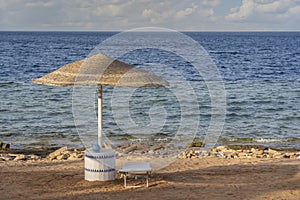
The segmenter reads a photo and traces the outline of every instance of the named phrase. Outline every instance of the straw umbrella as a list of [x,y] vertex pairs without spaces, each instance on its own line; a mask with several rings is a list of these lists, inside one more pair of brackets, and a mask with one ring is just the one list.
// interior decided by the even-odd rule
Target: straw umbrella
[[106,55],[102,54],[97,54],[88,58],[65,65],[58,69],[42,77],[33,80],[34,83],[57,86],[85,86],[98,85],[98,144],[101,149],[102,143],[102,85],[115,86],[142,87],[167,86],[168,82],[162,79],[154,74],[144,70],[136,68],[133,66],[117,60]]

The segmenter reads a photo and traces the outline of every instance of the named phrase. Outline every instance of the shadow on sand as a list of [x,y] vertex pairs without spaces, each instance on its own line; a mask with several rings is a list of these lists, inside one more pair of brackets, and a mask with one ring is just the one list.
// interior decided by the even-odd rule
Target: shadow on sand
[[82,164],[74,163],[78,167],[72,167],[61,170],[55,169],[54,162],[51,169],[35,170],[12,172],[8,170],[1,170],[0,180],[0,185],[8,184],[12,184],[11,188],[21,191],[28,191],[24,193],[16,192],[16,196],[6,196],[4,192],[1,196],[10,199],[19,199],[21,198],[32,199],[128,199],[193,199],[260,199],[267,198],[270,193],[277,195],[288,195],[288,199],[293,197],[295,200],[300,193],[300,187],[299,162],[267,163],[261,162],[257,164],[220,165],[201,169],[172,172],[157,172],[150,180],[150,187],[137,189],[123,189],[123,179],[117,179],[116,181],[100,182],[89,182],[84,180],[83,171],[78,170]]

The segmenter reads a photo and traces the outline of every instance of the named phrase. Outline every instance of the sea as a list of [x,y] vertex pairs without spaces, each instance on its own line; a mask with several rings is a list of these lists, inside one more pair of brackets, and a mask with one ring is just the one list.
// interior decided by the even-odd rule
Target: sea
[[[218,76],[224,89],[226,107],[225,112],[216,114],[224,117],[219,131],[212,134],[217,136],[215,145],[229,144],[246,145],[262,145],[279,148],[300,148],[300,32],[184,32],[180,34],[201,46],[201,50],[216,68],[215,72]],[[112,38],[117,41],[119,32],[17,32],[1,31],[0,37],[0,141],[11,144],[11,148],[31,148],[67,146],[72,147],[81,147],[97,139],[97,88],[92,88],[88,98],[91,102],[86,110],[81,113],[81,119],[92,118],[91,125],[78,123],[74,99],[74,86],[60,87],[35,84],[32,80],[43,76],[68,63],[83,59],[97,51],[101,53],[101,44]],[[204,141],[214,116],[212,106],[214,98],[205,76],[199,72],[193,61],[187,60],[173,52],[169,52],[164,48],[151,48],[147,44],[143,49],[143,41],[138,41],[141,46],[116,58],[122,61],[155,73],[171,83],[170,88],[138,88],[128,91],[109,86],[103,86],[103,124],[102,133],[111,144],[123,141],[135,142],[149,138],[166,142],[173,137],[180,138],[184,144],[189,142],[185,139],[195,137]],[[155,32],[155,37],[163,39],[162,47],[166,45],[173,49],[179,49],[186,55],[197,55],[184,40],[178,43],[172,41],[172,36],[166,36],[166,33]],[[106,43],[106,53],[124,49],[126,45],[138,42],[134,40]]]

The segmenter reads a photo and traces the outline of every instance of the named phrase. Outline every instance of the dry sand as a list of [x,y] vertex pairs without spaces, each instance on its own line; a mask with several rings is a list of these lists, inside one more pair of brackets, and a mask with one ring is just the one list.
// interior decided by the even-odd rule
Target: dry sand
[[118,179],[114,181],[102,182],[89,182],[84,180],[84,161],[48,161],[16,162],[10,161],[4,162],[0,162],[0,199],[111,199],[188,199],[277,199],[300,199],[300,160],[284,159],[234,159],[212,158],[199,158],[195,159],[186,159],[178,160],[164,169],[155,172],[150,180],[150,188],[128,189],[123,189],[123,179]]

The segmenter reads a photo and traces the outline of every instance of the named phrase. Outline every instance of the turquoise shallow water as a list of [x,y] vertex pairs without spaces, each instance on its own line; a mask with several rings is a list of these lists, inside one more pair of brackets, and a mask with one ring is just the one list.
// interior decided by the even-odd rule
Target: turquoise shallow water
[[[185,33],[204,46],[217,66],[225,85],[227,105],[225,124],[221,135],[219,139],[219,143],[263,144],[280,147],[300,147],[300,60],[300,33],[280,33]],[[65,64],[85,57],[97,44],[116,33],[94,32],[90,33],[70,32],[0,32],[0,65],[1,69],[0,76],[0,134],[9,133],[10,137],[0,136],[0,140],[11,143],[13,147],[61,146],[66,144],[70,146],[82,146],[74,121],[72,106],[73,87],[57,87],[38,85],[31,83],[32,79],[42,76]],[[182,106],[186,106],[187,125],[184,131],[189,135],[194,119],[198,118],[188,105],[179,101],[172,91],[165,88],[142,88],[134,91],[133,95],[128,103],[131,119],[142,129],[146,130],[151,120],[151,113],[159,120],[166,117],[162,128],[149,133],[156,139],[166,138],[175,134],[180,126],[182,117]],[[197,137],[204,137],[211,118],[211,100],[204,82],[195,72],[189,63],[168,52],[150,49],[142,49],[123,56],[120,60],[139,66],[143,65],[145,69],[153,67],[153,63],[159,63],[166,66],[172,65],[176,71],[183,75],[195,91],[199,91],[197,98],[200,118],[197,133]],[[121,113],[121,119],[126,120],[127,105],[119,99],[118,105],[112,108],[112,98],[114,90],[110,87],[104,87],[103,128],[104,134],[114,142],[122,140],[136,140],[141,139],[143,133],[133,130],[137,128],[128,124],[125,131],[118,125],[113,112]],[[164,73],[164,78],[168,79],[175,75],[168,73]],[[94,109],[94,116],[98,112]],[[151,110],[154,105],[156,109]]]

